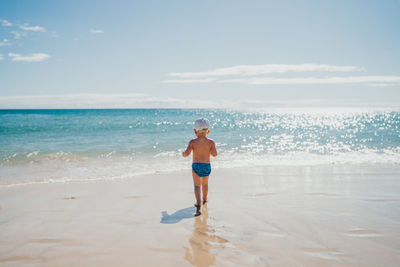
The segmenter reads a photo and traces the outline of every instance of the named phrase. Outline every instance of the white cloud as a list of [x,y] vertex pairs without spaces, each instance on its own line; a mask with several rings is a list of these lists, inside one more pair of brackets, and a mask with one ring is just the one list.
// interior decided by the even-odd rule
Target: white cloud
[[90,29],[90,33],[96,34],[100,34],[104,33],[104,31],[100,29]]
[[163,83],[210,83],[216,81],[216,79],[210,78],[207,78],[203,79],[185,79],[169,80],[165,80],[161,82]]
[[0,47],[5,46],[10,46],[11,45],[8,39],[3,39],[3,41],[0,41]]
[[[387,103],[380,105],[376,103],[368,103],[355,99],[328,100],[320,99],[284,100],[265,101],[257,99],[243,99],[235,101],[229,100],[217,100],[219,101],[196,99],[185,99],[159,96],[159,97],[143,94],[91,94],[88,93],[84,94],[39,95],[7,96],[0,96],[0,109],[8,109],[25,108],[29,109],[46,108],[53,108],[57,109],[68,108],[161,108],[223,108],[246,109],[291,108],[297,108],[302,107],[306,108],[319,107],[340,107],[340,111],[343,111],[343,107],[368,107],[375,106],[388,108]],[[392,103],[392,107],[399,107],[398,103]]]
[[241,78],[233,79],[212,79],[208,78],[202,79],[188,79],[166,80],[162,81],[162,83],[210,83],[214,82],[221,83],[237,83],[253,85],[293,85],[306,84],[310,85],[315,84],[349,84],[364,83],[369,84],[372,86],[381,86],[379,87],[394,85],[400,85],[400,76],[354,76],[350,77],[338,77],[316,78],[312,77],[300,78],[286,78],[264,77]]
[[317,78],[310,77],[304,78],[287,78],[261,77],[238,79],[224,79],[217,81],[220,83],[241,83],[255,85],[282,85],[305,84],[343,84],[366,83],[400,83],[400,76],[354,76],[352,77],[339,77]]
[[0,60],[3,60],[4,58],[2,54],[0,54]]
[[36,62],[40,62],[46,60],[50,58],[50,55],[43,53],[35,53],[28,55],[24,56],[20,54],[10,53],[7,55],[12,58],[12,61],[17,61]]
[[361,71],[364,69],[359,67],[353,66],[343,66],[320,64],[265,64],[263,65],[240,65],[231,67],[223,68],[217,68],[217,69],[200,72],[194,72],[168,73],[168,77],[169,76],[184,78],[194,78],[216,76],[230,76],[234,75],[241,76],[246,76],[268,74],[275,73],[298,72],[308,72],[312,71],[327,72],[346,72]]
[[203,100],[188,100],[169,97],[156,97],[144,94],[90,94],[74,94],[52,95],[16,96],[0,96],[0,109],[3,108],[175,108],[173,107],[183,108],[219,107],[216,103]]
[[27,24],[23,24],[25,25],[20,26],[20,29],[27,31],[43,32],[46,32],[46,29],[44,27],[38,26],[30,26]]
[[[354,84],[361,83],[373,86],[377,86],[400,85],[400,76],[357,76],[309,77],[288,77],[289,73],[299,73],[310,72],[314,74],[320,72],[347,72],[364,71],[363,68],[355,66],[344,66],[321,64],[265,64],[263,65],[241,65],[225,68],[218,68],[213,70],[200,72],[167,73],[168,76],[176,77],[176,79],[166,79],[161,83],[183,83],[187,84],[194,83],[237,83],[253,85],[279,85],[324,84]],[[264,76],[267,74],[274,74],[278,75],[283,73],[287,74],[285,77],[269,76]]]
[[9,21],[2,19],[1,18],[0,22],[2,26],[8,27],[12,26],[12,22],[11,24]]
[[10,33],[14,35],[14,39],[21,39],[19,38],[24,37],[28,35],[25,33],[20,32],[16,31],[11,31]]
[[400,83],[371,83],[373,84],[368,84],[368,86],[373,87],[385,87],[396,86],[400,86]]

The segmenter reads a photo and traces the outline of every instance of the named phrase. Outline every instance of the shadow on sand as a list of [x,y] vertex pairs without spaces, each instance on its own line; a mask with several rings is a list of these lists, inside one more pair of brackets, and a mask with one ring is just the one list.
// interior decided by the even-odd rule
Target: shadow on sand
[[174,224],[184,219],[193,218],[196,210],[197,209],[193,206],[185,208],[184,208],[177,211],[172,214],[169,215],[166,211],[162,211],[162,217],[160,223],[165,224]]

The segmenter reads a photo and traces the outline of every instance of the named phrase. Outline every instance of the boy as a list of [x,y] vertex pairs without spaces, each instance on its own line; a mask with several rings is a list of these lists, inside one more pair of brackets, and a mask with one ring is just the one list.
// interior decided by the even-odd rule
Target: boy
[[183,157],[188,157],[193,149],[192,177],[193,175],[194,191],[196,202],[195,206],[196,208],[196,212],[195,216],[200,215],[201,199],[200,185],[202,186],[203,198],[203,205],[207,203],[208,185],[208,179],[211,172],[210,155],[214,157],[218,156],[214,141],[205,137],[210,131],[209,129],[210,125],[208,120],[203,118],[195,121],[194,130],[197,138],[190,141],[186,150],[182,154]]

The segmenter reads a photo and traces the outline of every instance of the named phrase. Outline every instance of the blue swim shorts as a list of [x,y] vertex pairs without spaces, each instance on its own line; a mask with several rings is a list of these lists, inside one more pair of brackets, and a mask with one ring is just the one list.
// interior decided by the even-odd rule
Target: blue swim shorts
[[211,167],[210,163],[192,163],[192,170],[200,177],[206,177],[210,175],[211,171]]

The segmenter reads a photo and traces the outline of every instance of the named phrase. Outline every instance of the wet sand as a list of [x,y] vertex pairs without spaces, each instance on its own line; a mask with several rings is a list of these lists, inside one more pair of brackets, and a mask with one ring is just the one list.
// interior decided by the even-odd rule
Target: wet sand
[[219,169],[213,170],[209,186],[209,203],[202,207],[202,216],[194,217],[192,181],[189,171],[164,174],[148,175],[115,181],[42,184],[5,188],[0,188],[0,266],[38,265],[48,266],[213,266],[400,266],[400,166],[360,166],[342,165],[338,166],[290,167],[255,167],[244,169]]

